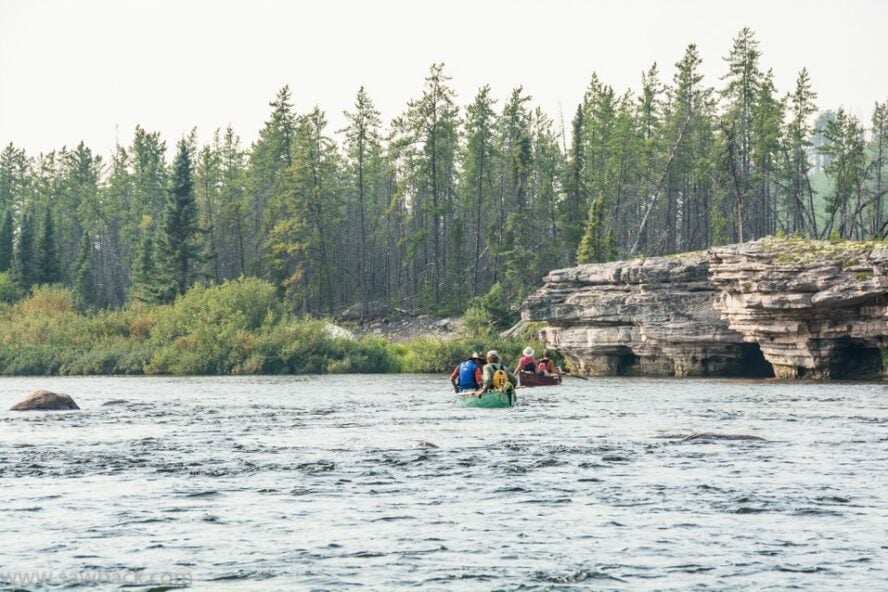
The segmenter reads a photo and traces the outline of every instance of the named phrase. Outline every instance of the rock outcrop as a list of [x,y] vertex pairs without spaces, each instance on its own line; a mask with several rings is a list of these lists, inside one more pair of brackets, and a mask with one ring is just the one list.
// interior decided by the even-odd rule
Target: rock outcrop
[[24,400],[10,408],[11,411],[36,411],[59,410],[79,410],[80,408],[70,396],[63,394],[58,394],[43,390],[38,390]]
[[740,333],[746,342],[757,343],[778,378],[879,378],[884,372],[881,348],[888,342],[888,308],[885,303],[888,292],[888,249],[883,243],[763,239],[752,243],[712,249],[709,256],[711,281],[721,291],[715,305],[732,329]]
[[882,347],[888,343],[888,250],[880,243],[764,239],[755,242],[716,248],[708,252],[589,265],[553,271],[547,276],[544,286],[525,302],[522,316],[525,321],[546,321],[545,338],[549,344],[560,349],[580,373],[595,375],[776,376],[780,378],[873,378],[883,375]]
[[600,376],[619,375],[710,376],[737,375],[760,376],[768,372],[754,346],[748,346],[738,332],[731,330],[714,306],[719,292],[709,279],[709,259],[704,253],[684,256],[652,258],[584,266],[554,271],[547,276],[545,285],[525,302],[522,317],[528,321],[546,321],[546,342],[560,350],[580,373]]

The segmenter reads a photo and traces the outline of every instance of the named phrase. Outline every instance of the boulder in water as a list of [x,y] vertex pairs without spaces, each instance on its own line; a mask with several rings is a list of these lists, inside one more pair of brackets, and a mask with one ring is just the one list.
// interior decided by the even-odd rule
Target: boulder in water
[[36,411],[59,410],[79,410],[80,408],[70,396],[63,394],[58,394],[43,390],[38,390],[24,400],[10,408],[11,411]]

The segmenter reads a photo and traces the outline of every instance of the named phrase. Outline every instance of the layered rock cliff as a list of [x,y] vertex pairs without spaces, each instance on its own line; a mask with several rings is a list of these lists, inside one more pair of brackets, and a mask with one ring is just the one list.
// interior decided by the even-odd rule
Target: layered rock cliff
[[709,254],[711,282],[721,291],[714,305],[732,329],[742,334],[745,341],[757,344],[779,378],[872,378],[884,373],[881,348],[888,342],[888,308],[885,303],[888,292],[888,249],[884,243],[862,242],[844,242],[838,243],[797,240],[764,239],[752,243],[712,249]]
[[830,378],[849,377],[873,378],[883,373],[881,349],[888,341],[888,251],[881,243],[835,243],[797,240],[764,239],[753,243],[714,248],[710,252],[581,266],[550,272],[543,287],[524,302],[523,319],[546,322],[545,337],[549,344],[560,349],[579,372],[595,375],[755,376]]

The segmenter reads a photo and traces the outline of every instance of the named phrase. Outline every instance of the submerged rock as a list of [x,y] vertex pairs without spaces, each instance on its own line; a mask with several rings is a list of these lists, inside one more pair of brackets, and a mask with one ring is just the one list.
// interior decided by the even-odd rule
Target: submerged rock
[[43,390],[38,390],[24,400],[10,408],[11,411],[31,411],[62,410],[79,410],[80,408],[70,396],[63,394],[58,394]]
[[127,404],[129,403],[129,401],[122,399],[114,399],[106,401],[101,405],[103,406],[113,406]]
[[701,433],[693,434],[683,437],[682,441],[712,440],[735,441],[766,441],[764,438],[752,435],[738,434],[728,434],[708,433]]

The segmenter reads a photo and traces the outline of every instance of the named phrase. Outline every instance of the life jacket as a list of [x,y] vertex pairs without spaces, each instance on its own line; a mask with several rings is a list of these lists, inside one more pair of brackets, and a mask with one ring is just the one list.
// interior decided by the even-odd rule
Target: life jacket
[[480,366],[473,360],[466,360],[460,364],[458,383],[461,391],[478,389],[481,385],[476,383],[476,369]]
[[503,391],[510,390],[513,386],[509,380],[508,374],[506,373],[501,364],[493,364],[492,388],[496,390]]
[[533,373],[535,370],[536,365],[533,356],[523,356],[519,362],[521,371]]
[[539,360],[538,368],[539,372],[550,372],[550,365],[551,361],[548,357],[544,357]]

